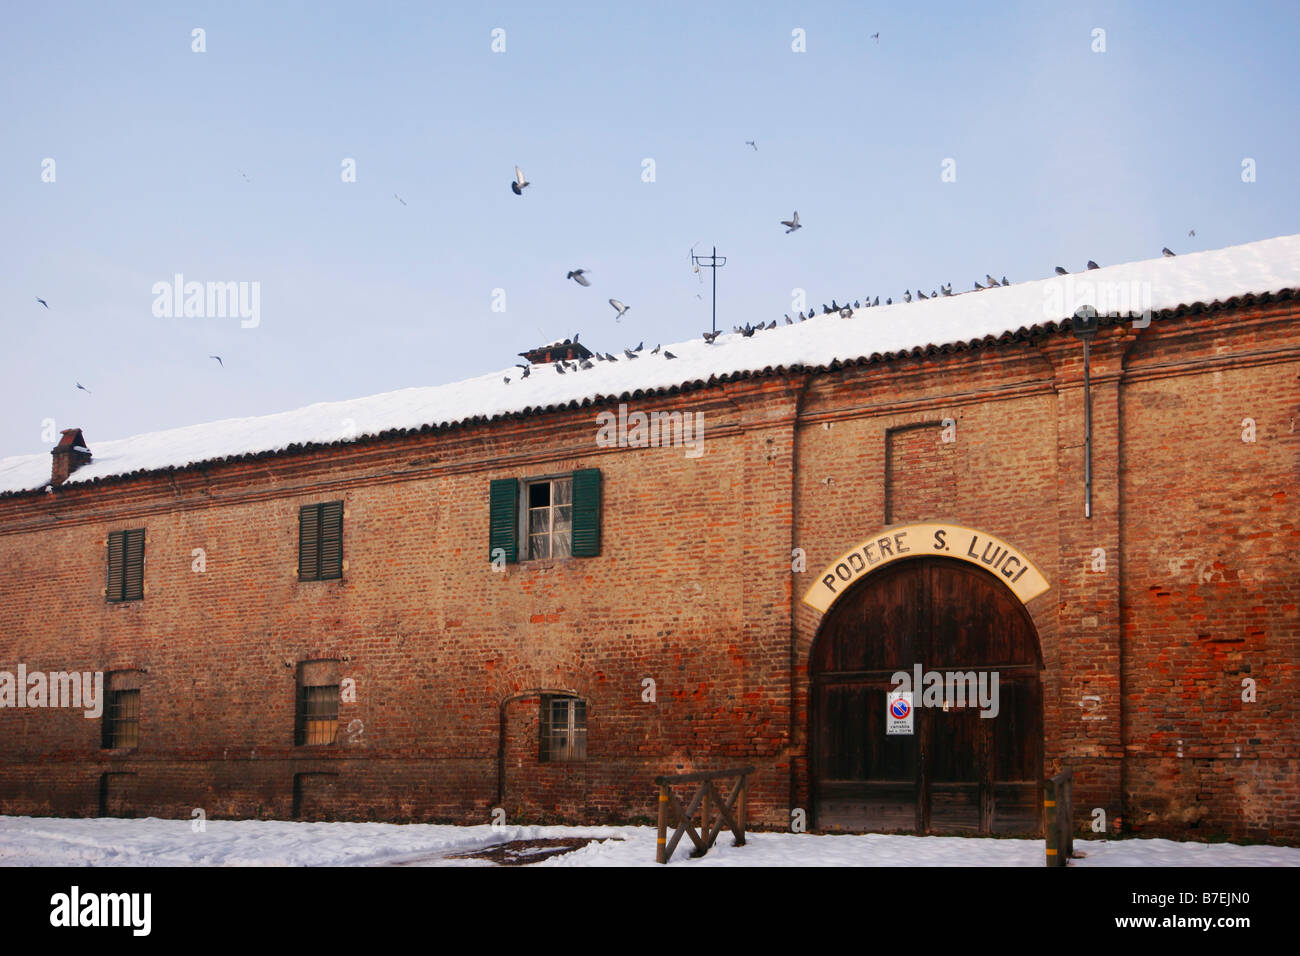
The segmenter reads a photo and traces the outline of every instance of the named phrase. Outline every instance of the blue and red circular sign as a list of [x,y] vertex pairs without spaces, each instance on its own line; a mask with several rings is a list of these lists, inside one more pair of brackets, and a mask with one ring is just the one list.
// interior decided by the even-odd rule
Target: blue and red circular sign
[[903,697],[893,701],[890,706],[890,711],[892,716],[900,720],[907,718],[910,713],[911,708],[907,701]]

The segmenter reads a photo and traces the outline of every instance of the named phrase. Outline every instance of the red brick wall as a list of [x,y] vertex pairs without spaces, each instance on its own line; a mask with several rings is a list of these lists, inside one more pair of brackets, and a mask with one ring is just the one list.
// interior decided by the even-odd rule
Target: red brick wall
[[[1297,338],[1289,308],[1220,315],[1161,320],[1145,331],[1107,330],[1094,357],[1094,519],[1083,520],[1081,363],[1069,335],[824,374],[755,379],[631,403],[634,409],[704,412],[706,451],[597,448],[594,408],[537,417],[0,500],[0,670],[143,669],[140,748],[130,753],[99,750],[100,723],[66,711],[0,710],[0,811],[93,815],[102,772],[137,772],[137,815],[290,816],[295,773],[336,772],[337,817],[487,822],[498,805],[513,819],[595,822],[654,818],[654,774],[755,763],[750,819],[781,828],[807,800],[807,660],[820,617],[798,600],[823,564],[894,520],[949,519],[1005,538],[1040,565],[1053,589],[1028,605],[1042,641],[1047,771],[1076,767],[1078,825],[1098,807],[1144,833],[1298,837],[1295,704],[1297,688]],[[603,548],[599,558],[525,562],[494,574],[487,559],[489,481],[589,468],[603,471]],[[340,743],[326,749],[293,747],[296,665],[329,656],[357,683],[357,701],[340,706]],[[343,580],[296,581],[297,510],[303,503],[345,501]],[[570,766],[537,763],[537,695],[555,689],[588,700],[588,761]],[[107,533],[132,526],[148,529],[144,601],[111,606],[101,597]],[[957,441],[940,446],[933,426],[954,418]],[[1082,695],[1101,697],[1100,720],[1083,721]],[[1240,703],[1240,677],[1257,679],[1259,702]],[[1256,444],[1239,441],[1244,416],[1260,423]],[[1095,547],[1107,549],[1107,573],[1089,570]],[[193,548],[206,550],[207,571],[192,572]],[[807,570],[791,572],[794,548],[804,549]],[[644,679],[655,680],[656,701],[642,701]],[[946,466],[936,485],[930,462]]]

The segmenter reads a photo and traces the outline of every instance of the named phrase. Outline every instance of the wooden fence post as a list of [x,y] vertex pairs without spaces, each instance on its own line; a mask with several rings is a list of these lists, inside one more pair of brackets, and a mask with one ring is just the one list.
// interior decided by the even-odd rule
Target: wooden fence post
[[666,790],[666,785],[661,784],[659,788],[658,815],[657,842],[657,850],[656,863],[666,863],[665,854],[668,802],[668,796]]

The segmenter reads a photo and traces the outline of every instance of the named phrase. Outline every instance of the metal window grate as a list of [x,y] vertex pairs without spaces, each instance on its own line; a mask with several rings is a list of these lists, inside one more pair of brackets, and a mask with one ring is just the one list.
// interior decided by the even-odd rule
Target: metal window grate
[[540,749],[540,759],[544,761],[580,761],[586,759],[586,742],[587,736],[585,706],[585,701],[577,698],[547,696],[542,699],[541,727],[542,733],[542,745]]
[[140,694],[139,689],[110,690],[105,713],[102,745],[105,749],[136,748],[139,743],[139,728]]
[[322,745],[333,744],[337,738],[340,684],[305,686],[300,688],[295,741],[296,745]]

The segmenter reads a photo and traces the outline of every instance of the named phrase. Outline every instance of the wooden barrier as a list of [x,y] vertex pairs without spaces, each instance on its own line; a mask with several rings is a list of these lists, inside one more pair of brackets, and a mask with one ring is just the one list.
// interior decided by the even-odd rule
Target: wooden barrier
[[[734,835],[734,846],[744,846],[745,840],[747,776],[755,771],[752,765],[735,769],[655,777],[654,782],[659,786],[656,862],[668,863],[684,834],[689,836],[694,846],[691,857],[702,857],[714,844],[724,825],[729,825]],[[674,784],[699,783],[688,804],[684,806],[673,789]],[[733,777],[738,779],[725,798],[712,782]],[[701,828],[698,832],[693,824],[696,812],[700,811]],[[670,818],[676,830],[670,840],[667,836]]]
[[1044,782],[1044,830],[1046,837],[1046,863],[1047,867],[1066,866],[1073,853],[1073,819],[1072,794],[1073,774],[1072,769],[1068,768]]

